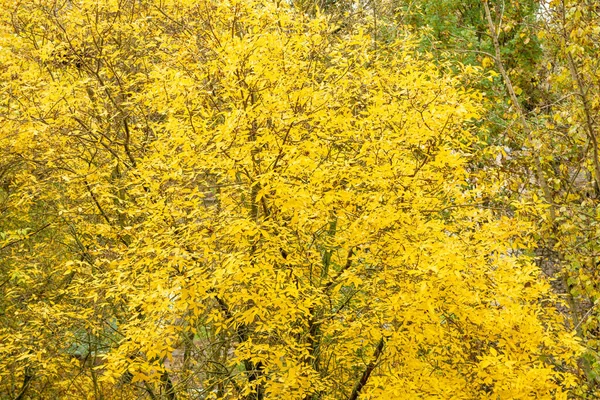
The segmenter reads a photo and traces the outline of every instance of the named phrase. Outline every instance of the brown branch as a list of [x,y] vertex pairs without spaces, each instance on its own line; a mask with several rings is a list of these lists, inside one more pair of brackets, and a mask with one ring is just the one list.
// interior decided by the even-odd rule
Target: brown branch
[[[247,396],[247,400],[262,400],[264,397],[264,391],[263,386],[255,382],[261,377],[264,366],[262,362],[255,363],[248,359],[242,360],[247,374],[249,384],[256,384],[256,392],[252,393]],[[247,324],[240,324],[236,330],[239,342],[242,343],[247,341],[249,337],[248,331],[249,331]],[[226,303],[219,296],[215,295],[215,298],[226,318],[233,321],[233,316]]]
[[27,234],[22,238],[17,239],[8,243],[7,243],[1,247],[0,246],[0,250],[2,250],[22,241],[28,239],[42,231],[51,225],[53,223],[47,223],[34,232]]
[[176,394],[175,387],[167,371],[164,371],[161,377],[161,380],[164,386],[165,390],[166,397],[170,400],[177,400],[177,396]]
[[21,389],[19,393],[15,398],[15,400],[23,400],[25,397],[28,389],[33,378],[33,374],[31,373],[31,369],[28,367],[26,367],[25,370],[23,382]]
[[354,248],[352,248],[348,251],[346,263],[345,264],[339,272],[338,274],[337,274],[330,280],[324,285],[324,290],[327,291],[331,288],[334,283],[341,277],[343,273],[349,269],[352,263],[352,258],[354,255]]
[[[92,199],[100,213],[105,220],[108,224],[110,226],[114,228],[115,227],[113,223],[103,209],[95,195],[92,190],[91,187],[86,179],[84,179],[84,182]],[[120,241],[128,247],[129,243],[118,233],[117,232],[117,236]]]
[[136,162],[130,150],[130,146],[129,146],[131,138],[129,127],[127,120],[127,116],[123,118],[123,123],[125,135],[124,146],[125,151],[133,167],[136,167]]
[[355,385],[351,394],[348,398],[348,400],[357,400],[361,390],[367,383],[370,376],[375,368],[380,357],[382,353],[384,345],[384,338],[382,337],[379,341],[373,355],[373,359],[368,365],[360,379]]

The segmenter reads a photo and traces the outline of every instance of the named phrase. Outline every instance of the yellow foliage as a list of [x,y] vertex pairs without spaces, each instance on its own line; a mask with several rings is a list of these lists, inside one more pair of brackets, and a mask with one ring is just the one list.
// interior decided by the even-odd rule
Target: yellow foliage
[[306,17],[281,2],[256,1],[44,1],[2,3],[0,53],[0,177],[2,181],[2,292],[0,326],[0,388],[15,397],[22,388],[44,398],[157,395],[187,397],[268,399],[351,398],[353,390],[364,399],[463,398],[561,398],[576,383],[570,374],[579,346],[553,310],[549,286],[518,246],[529,226],[493,214],[480,200],[497,188],[474,184],[467,165],[475,121],[480,115],[481,94],[459,88],[461,77],[444,73],[408,38],[377,46],[360,26],[340,38],[325,17]]

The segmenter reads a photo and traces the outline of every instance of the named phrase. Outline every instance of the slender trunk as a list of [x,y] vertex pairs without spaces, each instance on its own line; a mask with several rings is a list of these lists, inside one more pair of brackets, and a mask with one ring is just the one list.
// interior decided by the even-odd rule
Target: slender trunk
[[161,378],[165,391],[165,392],[167,399],[172,400],[177,400],[177,397],[175,388],[171,379],[168,373],[169,372],[164,371],[161,377]]
[[33,374],[30,367],[26,367],[24,373],[23,383],[21,387],[21,389],[19,393],[15,398],[15,400],[21,400],[25,399],[26,394],[30,386],[30,384],[33,378]]
[[[565,50],[571,76],[575,84],[577,97],[579,97],[584,112],[586,133],[588,139],[592,146],[594,177],[594,186],[596,197],[600,197],[600,167],[598,141],[593,119],[593,115],[588,97],[586,88],[580,73],[571,53],[567,50]],[[564,1],[561,1],[560,16],[562,24],[562,38],[566,44],[570,38],[567,28]]]
[[[512,82],[504,66],[501,55],[501,50],[495,25],[492,19],[488,1],[484,0],[483,4],[486,17],[495,52],[495,63],[502,77],[510,97],[511,101],[529,141],[531,144],[533,138],[532,131],[527,119],[518,99]],[[533,154],[534,164],[536,174],[538,182],[543,192],[545,201],[550,205],[549,211],[550,223],[554,226],[556,215],[555,207],[552,194],[543,173],[543,169],[538,155]]]
[[371,374],[375,368],[384,348],[384,338],[382,337],[379,341],[375,350],[372,361],[368,364],[359,381],[355,385],[351,394],[348,398],[348,400],[357,400],[360,393],[363,388],[367,383]]

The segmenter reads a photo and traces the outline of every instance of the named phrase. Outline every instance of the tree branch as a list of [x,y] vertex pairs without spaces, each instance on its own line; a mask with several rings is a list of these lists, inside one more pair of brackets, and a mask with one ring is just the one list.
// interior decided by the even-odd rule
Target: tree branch
[[362,376],[360,380],[355,385],[351,394],[348,398],[348,400],[357,400],[361,390],[366,385],[371,374],[375,368],[383,350],[384,344],[384,338],[382,337],[379,341],[377,346],[373,355],[373,360],[369,363]]

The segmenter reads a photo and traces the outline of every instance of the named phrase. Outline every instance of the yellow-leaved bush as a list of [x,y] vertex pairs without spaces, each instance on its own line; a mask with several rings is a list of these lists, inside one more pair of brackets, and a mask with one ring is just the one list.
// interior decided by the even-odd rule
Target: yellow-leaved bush
[[548,285],[530,259],[519,254],[529,226],[509,218],[495,216],[484,200],[497,188],[469,174],[470,148],[482,96],[460,88],[461,67],[436,66],[427,54],[419,53],[409,36],[378,44],[358,27],[341,35],[324,18],[301,15],[282,1],[95,0],[14,2],[3,0],[0,39],[0,267],[0,391],[14,398],[150,398],[265,399],[564,398],[576,383],[571,373],[580,346],[563,326]]

